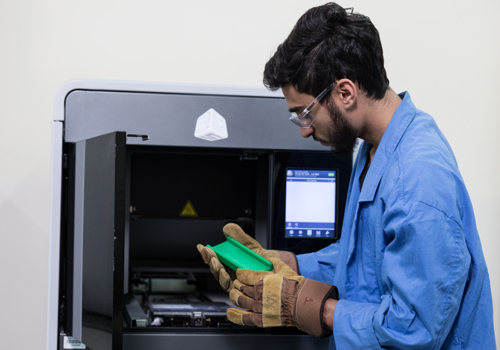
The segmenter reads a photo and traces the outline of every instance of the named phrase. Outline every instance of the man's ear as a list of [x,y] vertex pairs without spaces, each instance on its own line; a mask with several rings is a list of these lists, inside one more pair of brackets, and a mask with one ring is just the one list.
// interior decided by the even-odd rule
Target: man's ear
[[350,80],[345,78],[339,80],[336,85],[334,90],[336,94],[337,100],[339,102],[339,106],[343,106],[346,110],[350,109],[355,105],[357,97],[358,91],[356,84]]

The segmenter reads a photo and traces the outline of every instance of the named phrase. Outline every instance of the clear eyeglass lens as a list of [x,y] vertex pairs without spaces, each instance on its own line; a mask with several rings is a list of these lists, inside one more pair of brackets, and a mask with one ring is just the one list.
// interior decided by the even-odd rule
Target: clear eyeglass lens
[[315,118],[311,113],[307,113],[301,118],[302,120],[302,124],[306,125],[310,125]]
[[304,127],[308,128],[312,123],[315,119],[315,116],[310,113],[308,113],[302,114],[304,113],[297,114],[296,112],[292,112],[291,117],[289,118],[292,122],[300,127]]

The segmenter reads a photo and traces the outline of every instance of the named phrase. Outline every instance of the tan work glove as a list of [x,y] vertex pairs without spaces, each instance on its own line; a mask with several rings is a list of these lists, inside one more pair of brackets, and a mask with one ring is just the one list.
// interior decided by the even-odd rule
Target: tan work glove
[[[236,240],[258,254],[269,260],[271,258],[279,258],[289,266],[296,272],[299,273],[298,263],[295,254],[286,251],[266,250],[254,239],[245,233],[238,225],[230,223],[224,226],[223,232],[226,237],[230,237]],[[232,281],[235,279],[234,273],[231,269],[226,270],[222,264],[218,259],[216,253],[211,249],[198,243],[197,248],[201,255],[205,263],[209,265],[211,271],[219,282],[223,289],[228,292],[231,290]],[[231,279],[230,273],[233,275]]]
[[230,299],[237,306],[250,310],[248,311],[231,308],[227,310],[227,317],[231,322],[241,325],[264,327],[294,326],[314,336],[319,337],[328,335],[332,332],[326,328],[322,321],[324,305],[327,299],[338,299],[338,291],[335,286],[309,279],[297,274],[288,266],[278,259],[271,258],[274,268],[274,272],[239,269],[236,271],[237,279],[233,284],[233,288],[230,292]]

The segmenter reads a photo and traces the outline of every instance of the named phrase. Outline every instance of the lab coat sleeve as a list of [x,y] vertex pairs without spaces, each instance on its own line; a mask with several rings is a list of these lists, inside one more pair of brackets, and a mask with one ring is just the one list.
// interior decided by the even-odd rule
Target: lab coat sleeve
[[338,257],[339,249],[339,243],[337,242],[326,247],[314,253],[303,254],[297,255],[297,262],[298,260],[300,274],[307,278],[330,284],[332,284]]
[[455,218],[455,213],[447,212],[446,208],[438,207],[436,203],[419,201],[414,201],[405,208],[398,206],[387,209],[382,217],[385,237],[390,242],[386,247],[382,260],[375,263],[381,272],[383,293],[380,304],[373,304],[344,300],[339,300],[334,313],[334,340],[337,349],[440,349],[448,334],[458,313],[467,279],[471,260],[466,244],[461,224]]

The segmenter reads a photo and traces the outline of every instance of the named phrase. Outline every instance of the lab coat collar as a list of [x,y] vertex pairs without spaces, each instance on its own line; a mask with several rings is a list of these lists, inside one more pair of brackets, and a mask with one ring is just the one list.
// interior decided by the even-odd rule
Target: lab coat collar
[[[415,117],[416,109],[408,92],[404,92],[398,95],[402,98],[402,101],[396,110],[388,126],[385,131],[365,178],[362,190],[359,198],[359,202],[368,202],[373,201],[379,184],[387,165],[388,161],[395,151],[406,130]],[[366,141],[362,143],[360,155],[361,166],[364,166],[367,155],[370,148]]]

